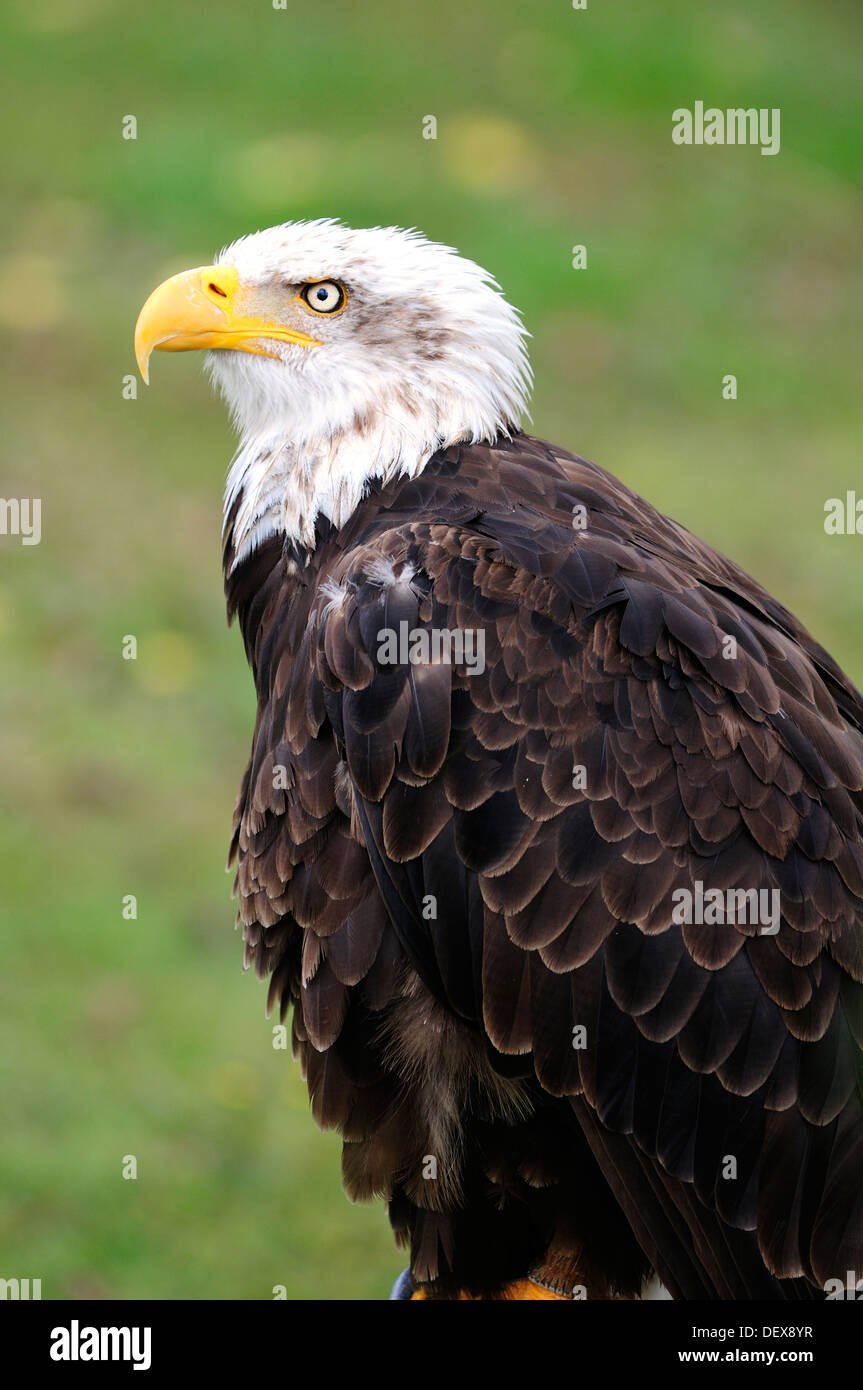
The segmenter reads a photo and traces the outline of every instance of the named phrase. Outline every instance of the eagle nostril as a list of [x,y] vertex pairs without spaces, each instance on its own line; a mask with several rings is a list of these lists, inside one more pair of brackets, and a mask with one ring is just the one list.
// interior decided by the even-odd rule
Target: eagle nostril
[[212,280],[207,286],[207,290],[214,295],[224,298],[228,297],[227,292],[214,282]]

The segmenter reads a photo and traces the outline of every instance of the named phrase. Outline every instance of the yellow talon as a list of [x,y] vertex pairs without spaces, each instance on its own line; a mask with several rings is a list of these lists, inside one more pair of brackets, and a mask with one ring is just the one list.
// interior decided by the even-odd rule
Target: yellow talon
[[[568,1301],[564,1295],[553,1292],[529,1278],[523,1278],[509,1282],[491,1297],[493,1301],[504,1300],[559,1300]],[[451,1297],[451,1301],[485,1301],[464,1291],[459,1291]],[[425,1290],[419,1290],[411,1295],[411,1301],[416,1300],[436,1301],[427,1294]]]

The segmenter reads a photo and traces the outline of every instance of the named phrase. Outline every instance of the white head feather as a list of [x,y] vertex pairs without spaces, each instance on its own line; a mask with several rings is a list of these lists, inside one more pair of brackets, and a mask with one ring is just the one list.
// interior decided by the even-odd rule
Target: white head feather
[[234,265],[243,284],[256,290],[270,306],[294,302],[297,288],[310,281],[333,280],[346,287],[348,303],[338,316],[318,316],[302,325],[323,342],[314,348],[275,340],[266,343],[274,358],[223,349],[208,354],[207,369],[230,407],[241,443],[229,474],[225,498],[226,519],[236,506],[233,528],[234,563],[279,531],[311,549],[317,515],[342,526],[357,506],[370,480],[418,474],[436,450],[458,442],[489,441],[518,427],[531,380],[522,321],[485,270],[416,232],[396,228],[350,229],[330,219],[283,224],[241,239],[221,252],[219,262]]

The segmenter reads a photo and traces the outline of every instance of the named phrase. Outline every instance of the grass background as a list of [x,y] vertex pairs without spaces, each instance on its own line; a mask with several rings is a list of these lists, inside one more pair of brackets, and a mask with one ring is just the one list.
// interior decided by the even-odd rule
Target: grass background
[[[804,620],[858,682],[863,681],[861,538],[824,536],[824,499],[860,487],[861,172],[863,133],[859,63],[863,24],[857,0],[736,0],[599,3],[577,13],[566,0],[437,0],[433,6],[303,0],[276,11],[269,0],[151,0],[141,7],[100,0],[11,0],[2,15],[5,223],[0,244],[0,320],[6,352],[2,495],[43,498],[42,545],[0,537],[1,972],[0,1277],[42,1277],[44,1297],[266,1298],[282,1283],[290,1298],[383,1297],[400,1265],[382,1208],[350,1208],[338,1187],[339,1139],[316,1132],[295,1067],[273,1045],[261,986],[242,974],[223,864],[231,810],[250,741],[253,698],[238,636],[225,630],[219,567],[220,490],[233,439],[192,354],[155,360],[152,388],[124,401],[134,321],[147,292],[168,273],[206,261],[234,236],[288,218],[335,214],[354,224],[413,223],[490,267],[534,333],[535,431],[596,459],[749,569]],[[781,108],[782,153],[770,159],[754,148],[676,148],[670,138],[672,109],[694,103]],[[722,376],[738,375],[739,400],[722,400]],[[588,246],[588,270],[571,269],[571,247]],[[120,659],[125,634],[138,637],[138,661]],[[138,1181],[121,1179],[125,1154],[138,1157]],[[122,117],[137,117],[138,140],[121,139]],[[137,895],[138,920],[123,920],[122,898]],[[437,141],[420,138],[426,114],[438,118]]]

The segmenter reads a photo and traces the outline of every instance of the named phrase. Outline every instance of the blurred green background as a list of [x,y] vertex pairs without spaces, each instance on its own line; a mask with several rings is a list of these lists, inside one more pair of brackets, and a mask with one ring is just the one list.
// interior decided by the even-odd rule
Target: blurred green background
[[[383,1297],[400,1265],[382,1208],[350,1208],[339,1187],[339,1139],[317,1133],[295,1066],[273,1047],[262,985],[240,973],[241,949],[222,868],[233,802],[250,741],[254,701],[238,635],[225,629],[219,558],[220,492],[233,438],[192,354],[155,360],[152,388],[124,401],[134,321],[145,296],[166,274],[204,262],[235,236],[289,218],[335,214],[354,224],[414,224],[489,267],[534,334],[535,431],[596,459],[747,568],[803,619],[858,683],[863,681],[861,539],[823,534],[823,501],[859,486],[863,115],[859,69],[863,22],[857,0],[730,0],[570,5],[570,0],[439,0],[425,7],[392,3],[151,0],[144,6],[93,0],[11,0],[2,15],[5,222],[0,249],[0,318],[6,351],[2,496],[43,498],[43,539],[37,548],[0,536],[0,724],[3,962],[0,984],[0,1277],[42,1277],[44,1297],[266,1298],[282,1283],[290,1298]],[[781,107],[782,153],[764,158],[756,148],[677,148],[670,140],[672,109],[706,105]],[[724,374],[738,375],[739,400],[722,400]],[[588,246],[588,269],[571,269],[572,245]],[[120,659],[125,634],[138,637],[138,661]],[[123,920],[122,897],[137,895],[138,920]],[[126,1154],[138,1157],[138,1181],[121,1178]],[[138,140],[121,139],[122,118],[137,117]],[[423,116],[437,117],[437,141],[421,138]]]

